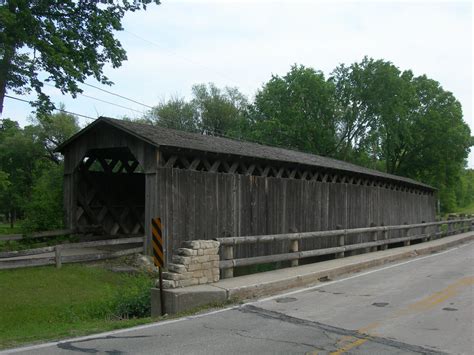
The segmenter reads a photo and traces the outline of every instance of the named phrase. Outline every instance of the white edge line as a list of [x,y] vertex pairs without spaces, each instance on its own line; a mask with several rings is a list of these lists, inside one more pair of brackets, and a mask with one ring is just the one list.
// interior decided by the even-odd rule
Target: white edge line
[[285,293],[276,295],[250,302],[221,309],[215,310],[210,312],[169,320],[156,322],[148,324],[106,332],[81,337],[73,338],[52,342],[0,351],[0,354],[8,354],[44,348],[64,343],[88,340],[129,332],[141,330],[150,328],[163,326],[188,320],[196,319],[240,308],[247,305],[253,305],[279,298],[300,293],[319,288],[328,286],[337,283],[368,275],[377,272],[408,264],[414,262],[437,256],[451,252],[460,248],[460,246],[437,253],[417,258],[403,262],[387,266],[373,270],[361,273],[348,277],[327,282]]

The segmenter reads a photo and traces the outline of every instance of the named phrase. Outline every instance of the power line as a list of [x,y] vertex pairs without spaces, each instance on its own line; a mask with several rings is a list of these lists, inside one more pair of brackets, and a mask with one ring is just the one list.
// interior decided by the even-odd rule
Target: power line
[[[76,113],[62,109],[54,107],[53,109],[57,111],[77,116],[94,120],[98,119],[96,118],[85,115]],[[31,106],[32,106],[32,102],[27,100],[15,97],[9,95],[5,95],[5,97],[19,101],[27,103]]]
[[[196,65],[208,70],[219,75],[223,78],[232,82],[236,85],[240,85],[237,81],[221,72],[217,71],[215,69],[192,60],[182,56],[180,56],[174,52],[167,50],[170,52],[168,55],[174,56],[180,59],[188,62],[194,65]],[[166,50],[165,48],[157,43],[142,37],[136,34],[124,29],[123,32],[125,32],[131,35],[136,38],[141,40],[151,45],[153,45],[161,49]]]
[[[101,102],[111,105],[121,108],[127,109],[138,113],[143,114],[143,112],[137,110],[124,106],[111,102],[101,99],[91,96],[87,95],[83,93],[77,93],[80,95],[84,97],[88,98]],[[46,83],[43,84],[45,85],[60,90],[53,85]]]
[[118,94],[112,92],[101,88],[87,83],[82,83],[85,85],[96,89],[107,93],[114,96],[119,97],[121,98],[148,108],[150,109],[154,108],[152,106],[142,103],[133,99],[131,99],[122,95]]

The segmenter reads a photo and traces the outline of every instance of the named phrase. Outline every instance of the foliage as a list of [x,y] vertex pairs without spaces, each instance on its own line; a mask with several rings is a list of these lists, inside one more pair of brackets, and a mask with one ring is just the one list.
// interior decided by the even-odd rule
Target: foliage
[[[79,131],[80,127],[79,126],[77,117],[73,115],[61,112],[50,115],[38,115],[33,122],[35,124],[37,131],[37,138],[42,144],[48,158],[55,163],[59,164],[61,160],[60,154],[55,151],[57,147]],[[60,109],[64,109],[64,104],[60,104]]]
[[41,144],[36,140],[34,129],[31,127],[20,128],[16,122],[6,119],[0,121],[0,170],[8,175],[8,186],[6,186],[0,196],[0,204],[1,212],[9,215],[13,223],[17,214],[21,215],[25,203],[28,199],[31,188],[37,168],[39,164],[38,159],[41,159],[42,153],[42,149]]
[[30,197],[25,204],[25,218],[23,222],[23,227],[26,232],[60,229],[63,227],[63,169],[62,165],[51,166],[48,170],[42,171],[41,175],[37,176],[32,186]]
[[48,226],[53,228],[60,225],[57,218],[62,219],[62,169],[60,157],[54,151],[57,146],[63,142],[79,129],[76,117],[60,113],[48,116],[44,115],[33,121],[33,125],[20,128],[17,122],[7,119],[0,120],[0,213],[9,214],[12,226],[17,217],[23,217],[28,210],[28,222],[24,224],[28,231],[39,230]]
[[164,102],[162,102],[153,108],[147,116],[146,116],[150,122],[164,127],[174,129],[190,132],[199,132],[199,120],[196,106],[191,102],[187,102],[184,98],[176,97]]
[[323,73],[310,68],[294,65],[284,77],[273,76],[256,95],[251,116],[252,124],[249,133],[251,139],[264,143],[324,155],[332,155],[335,151],[335,139],[336,123],[334,119],[334,86],[329,82],[325,80]]
[[[10,347],[24,343],[29,343],[39,340],[55,339],[76,336],[130,326],[150,321],[149,304],[146,311],[143,306],[126,308],[127,313],[123,313],[122,299],[121,295],[125,293],[128,304],[139,305],[149,296],[152,280],[145,275],[130,276],[111,272],[101,268],[82,265],[65,265],[60,269],[49,267],[42,267],[0,271],[0,297],[2,301],[0,305],[0,348]],[[145,318],[132,319],[137,308]]]
[[194,85],[192,89],[193,96],[191,100],[187,101],[183,98],[176,97],[159,104],[150,111],[144,118],[150,122],[165,127],[191,132],[197,132],[208,135],[229,136],[238,136],[240,131],[240,126],[244,120],[245,115],[248,105],[246,97],[236,88],[227,87],[222,89],[217,87],[212,82],[207,85],[203,84]]
[[153,281],[148,277],[144,275],[132,276],[133,280],[128,287],[121,290],[115,294],[114,302],[112,302],[111,313],[114,318],[121,319],[148,317],[151,315],[151,294],[150,290],[153,286]]
[[295,64],[285,76],[274,75],[257,93],[254,102],[250,103],[237,89],[219,89],[214,84],[193,86],[193,100],[173,99],[156,107],[148,117],[158,124],[178,129],[206,134],[221,135],[333,157],[390,173],[410,177],[436,187],[443,212],[452,211],[461,206],[468,204],[466,195],[473,196],[472,188],[463,180],[465,160],[474,141],[468,126],[463,119],[461,106],[452,93],[444,90],[438,82],[423,75],[417,77],[409,70],[402,71],[391,62],[364,57],[361,62],[348,65],[342,64],[335,68],[327,80],[321,71]]
[[236,131],[243,114],[247,107],[247,100],[245,96],[241,94],[237,88],[232,88],[228,87],[220,89],[210,82],[208,85],[203,84],[195,85],[192,87],[193,97],[191,103],[196,107],[198,116],[198,126],[203,134],[214,135],[231,135]]
[[47,112],[54,108],[49,98],[43,91],[43,75],[47,75],[45,81],[54,82],[55,86],[63,92],[69,92],[74,97],[82,91],[76,83],[84,83],[86,78],[91,77],[104,84],[113,84],[103,73],[104,64],[109,63],[116,69],[126,58],[126,53],[121,44],[114,36],[114,32],[122,30],[121,20],[127,11],[134,11],[146,8],[147,4],[160,1],[147,0],[137,1],[126,0],[105,2],[68,0],[59,2],[44,0],[29,1],[25,0],[5,0],[0,7],[0,113],[2,112],[4,95],[9,89],[20,95],[34,90],[38,96],[37,106],[41,112]]

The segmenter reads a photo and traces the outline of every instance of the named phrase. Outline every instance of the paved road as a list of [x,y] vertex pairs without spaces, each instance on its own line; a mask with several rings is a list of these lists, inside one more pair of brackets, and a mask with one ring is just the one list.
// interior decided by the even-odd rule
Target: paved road
[[309,288],[232,308],[190,318],[170,321],[155,325],[147,325],[134,330],[114,332],[92,337],[24,349],[24,354],[69,354],[73,353],[144,354],[179,354],[248,353],[263,354],[267,353],[354,354],[422,354],[433,353],[474,354],[473,308],[474,284],[474,242],[451,250],[399,263],[334,280]]

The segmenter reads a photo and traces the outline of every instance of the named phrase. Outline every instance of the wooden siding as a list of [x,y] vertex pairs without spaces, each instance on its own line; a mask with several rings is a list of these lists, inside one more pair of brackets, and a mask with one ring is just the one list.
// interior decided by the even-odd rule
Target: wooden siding
[[[172,252],[185,240],[295,232],[303,232],[346,228],[367,227],[371,225],[413,223],[433,221],[435,217],[435,197],[432,190],[423,186],[409,185],[406,181],[384,180],[376,176],[370,177],[346,172],[342,175],[336,172],[324,171],[303,171],[305,167],[276,161],[247,161],[242,157],[238,157],[238,161],[231,161],[236,158],[222,153],[218,158],[196,151],[184,151],[189,157],[189,166],[178,161],[183,154],[183,149],[163,150],[102,121],[85,134],[79,136],[62,151],[65,157],[64,198],[66,228],[76,228],[80,211],[78,207],[78,195],[88,194],[78,167],[92,150],[101,150],[104,155],[118,148],[126,148],[140,164],[140,177],[124,178],[137,186],[125,189],[123,196],[117,199],[109,198],[111,206],[125,206],[131,201],[138,206],[144,205],[143,225],[147,239],[144,246],[146,252],[150,251],[150,220],[155,217],[161,217],[164,225],[165,245],[168,261]],[[242,257],[288,251],[289,246],[283,243],[279,245],[242,246],[236,249],[236,257]],[[305,240],[301,247],[302,250],[335,245],[335,239]],[[103,177],[94,177],[94,181],[103,185],[126,186],[123,182],[108,180],[105,171]],[[350,236],[347,243],[369,241],[370,235]],[[211,171],[219,168],[211,158],[227,162],[229,169]],[[168,163],[174,154],[178,157],[176,167]],[[252,170],[252,163],[260,167]],[[239,165],[238,169],[232,170],[231,166]],[[197,167],[209,171],[196,171]],[[132,225],[134,221],[128,221],[126,225]],[[284,170],[284,177],[278,173]]]
[[[371,186],[302,180],[203,172],[166,168],[158,168],[155,182],[157,183],[155,213],[162,218],[168,255],[174,250],[180,247],[182,240],[209,239],[227,236],[241,236],[325,230],[348,228],[366,227],[373,223],[377,225],[387,225],[433,221],[435,217],[435,197],[431,194],[424,194],[394,190],[378,186]],[[246,256],[274,252],[281,248],[286,249],[286,245],[276,246],[266,245],[258,248],[243,246],[236,252]],[[320,241],[308,240],[303,243],[302,250],[328,246],[336,241],[328,239]],[[351,236],[347,243],[367,241],[369,236]]]

